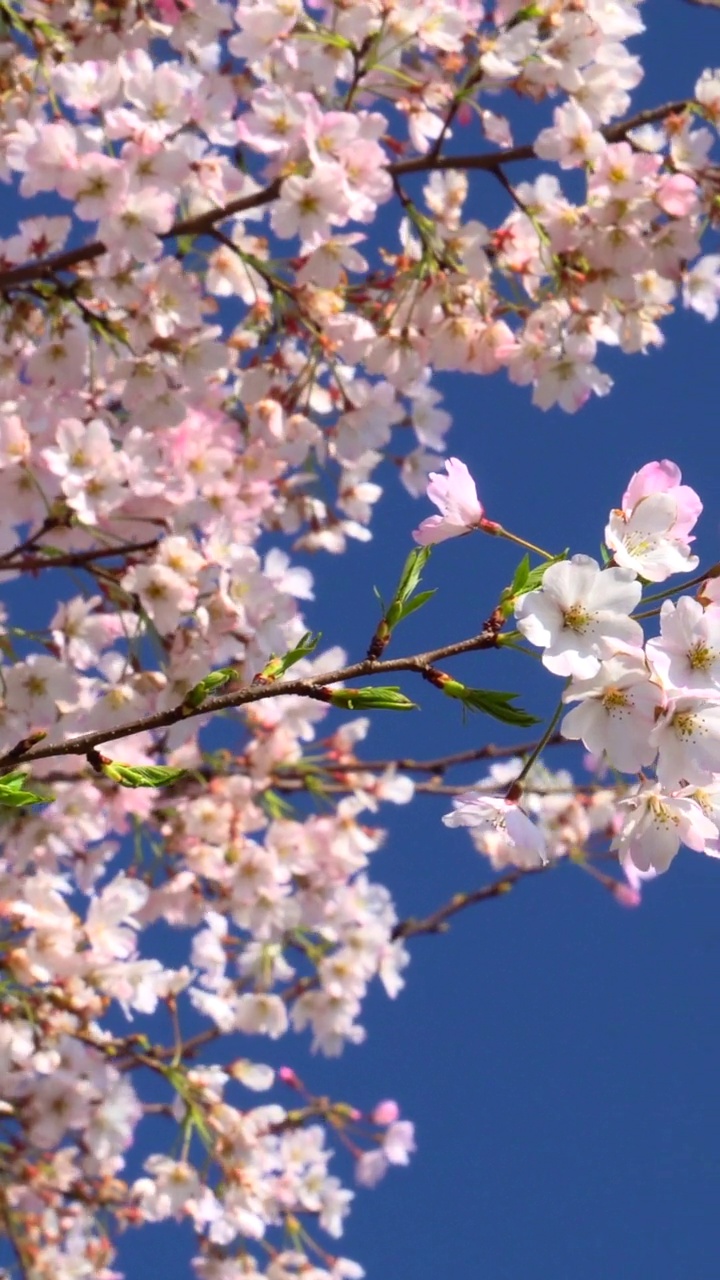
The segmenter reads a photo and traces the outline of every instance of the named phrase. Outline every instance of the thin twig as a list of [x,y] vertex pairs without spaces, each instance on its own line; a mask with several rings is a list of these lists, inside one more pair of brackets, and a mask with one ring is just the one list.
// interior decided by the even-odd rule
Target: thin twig
[[408,919],[397,924],[391,934],[394,940],[446,932],[449,920],[458,913],[479,902],[503,896],[509,892],[521,880],[548,870],[554,864],[546,864],[536,867],[516,869],[490,884],[471,891],[454,895],[451,900],[422,920]]
[[[397,162],[389,167],[391,173],[398,176],[421,172],[450,170],[491,171],[508,164],[537,159],[533,144],[523,144],[505,151],[458,155],[448,154],[435,156],[427,155]],[[620,141],[632,130],[663,119],[669,115],[683,113],[691,104],[691,100],[680,100],[642,111],[615,124],[604,127],[599,131],[608,142]]]
[[158,537],[141,543],[129,543],[111,547],[64,553],[48,556],[32,556],[22,555],[17,561],[7,560],[2,563],[2,571],[28,572],[33,573],[50,568],[79,568],[101,559],[108,559],[119,556],[131,556],[157,547],[159,542]]
[[[536,158],[533,144],[525,144],[502,152],[465,155],[429,155],[398,161],[388,165],[388,172],[394,177],[431,171],[454,170],[496,170],[504,165]],[[0,272],[0,291],[75,268],[83,263],[93,261],[109,251],[103,241],[97,240],[82,246]],[[208,232],[218,223],[238,213],[270,203],[280,194],[282,181],[278,178],[256,193],[230,201],[225,205],[192,217],[181,219],[158,238],[166,240],[185,235],[200,235]],[[672,114],[680,114],[691,105],[691,101],[681,100],[643,111],[598,131],[610,142],[621,140],[633,129],[661,120]]]
[[312,676],[299,680],[262,684],[254,683],[232,693],[208,698],[198,707],[192,708],[183,702],[168,710],[149,715],[115,728],[86,733],[60,743],[35,747],[18,756],[16,748],[0,757],[0,767],[11,758],[14,763],[72,755],[84,755],[104,743],[175,724],[187,719],[208,715],[275,697],[302,696],[325,700],[320,691],[327,686],[354,679],[400,671],[422,673],[440,659],[496,647],[498,637],[497,628],[487,628],[477,636],[409,657],[378,661],[365,659],[337,670]]

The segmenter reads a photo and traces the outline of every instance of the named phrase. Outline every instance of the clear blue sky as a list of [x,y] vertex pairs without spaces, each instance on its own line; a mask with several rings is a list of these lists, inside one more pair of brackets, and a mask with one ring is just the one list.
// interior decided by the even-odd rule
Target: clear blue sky
[[[369,1108],[382,1097],[395,1097],[416,1124],[419,1149],[410,1169],[393,1172],[375,1192],[360,1191],[340,1251],[359,1260],[373,1280],[436,1280],[440,1276],[501,1280],[715,1280],[720,1274],[720,1010],[720,863],[684,851],[666,876],[650,887],[640,911],[625,911],[578,869],[563,867],[458,917],[448,936],[415,940],[405,990],[393,1004],[377,989],[366,1006],[367,1043],[335,1061],[309,1057],[305,1037],[288,1037],[276,1051],[305,1075],[309,1087]],[[645,357],[602,357],[617,381],[613,393],[571,417],[532,409],[527,390],[509,386],[503,378],[441,380],[455,423],[449,449],[470,465],[491,516],[543,546],[597,554],[608,509],[618,502],[632,470],[653,458],[672,457],[706,502],[697,546],[703,565],[720,558],[720,482],[717,406],[720,392],[719,329],[683,312],[666,325],[667,346]],[[410,531],[431,508],[411,501],[390,478],[384,505],[377,512],[374,541],[339,559],[317,557],[318,602],[307,621],[356,657],[363,654],[377,618],[372,584],[388,589],[410,547]],[[401,916],[424,913],[487,874],[465,834],[440,826],[447,803],[420,796],[411,808],[387,811],[391,835],[370,873],[393,890]],[[396,651],[471,635],[492,608],[518,557],[489,539],[471,538],[437,550],[429,578],[441,593],[398,640]],[[720,61],[720,14],[672,0],[649,0],[644,12],[651,31],[638,44],[649,72],[634,101],[640,107],[686,95],[703,67]],[[411,751],[421,757],[483,744],[490,722],[461,719],[454,708],[423,687],[421,716],[378,718],[366,746],[374,757]],[[534,664],[491,653],[460,659],[451,669],[472,684],[522,689],[522,703],[538,713],[552,709],[559,687]],[[131,1280],[186,1277],[189,1234],[183,1227],[130,1234],[120,1254]],[[498,202],[489,177],[474,176],[473,210],[491,221]],[[263,1040],[246,1051],[272,1061]]]

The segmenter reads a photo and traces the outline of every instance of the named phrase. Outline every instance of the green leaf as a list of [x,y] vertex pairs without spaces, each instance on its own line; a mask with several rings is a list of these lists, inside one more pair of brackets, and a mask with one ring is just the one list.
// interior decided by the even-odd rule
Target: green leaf
[[437,589],[430,589],[419,593],[403,606],[399,621],[401,621],[420,608],[435,594]]
[[150,787],[159,787],[171,784],[186,776],[187,770],[165,766],[132,766],[114,762],[109,762],[102,765],[102,770],[107,777],[123,786],[131,788]]
[[375,594],[380,601],[383,612],[368,651],[369,658],[378,659],[387,646],[393,631],[399,622],[421,607],[435,594],[434,590],[423,592],[411,600],[412,596],[420,582],[422,573],[432,551],[432,547],[420,547],[413,550],[408,556],[403,567],[399,582],[388,608],[384,606],[382,598],[375,587]]
[[195,243],[196,237],[195,235],[181,235],[176,238],[176,243],[178,251],[181,257],[185,257],[192,252]]
[[396,595],[399,600],[407,600],[419,584],[422,573],[432,553],[432,546],[414,548],[407,557],[401,576]]
[[21,790],[24,782],[27,777],[27,773],[22,771],[17,771],[0,777],[0,786],[10,788],[14,790]]
[[331,689],[327,691],[330,696],[329,700],[333,706],[343,709],[354,710],[386,709],[399,710],[417,709],[417,705],[408,699],[397,686],[386,687],[347,689]]
[[[414,549],[408,556],[404,565],[399,582],[388,609],[385,614],[384,620],[391,632],[403,616],[407,616],[406,610],[407,604],[420,582],[423,571],[433,549],[429,546]],[[425,601],[433,593],[424,593]]]
[[183,707],[190,709],[197,709],[212,694],[216,692],[231,680],[238,678],[239,673],[233,668],[224,668],[211,673],[190,690],[183,701]]
[[306,632],[296,647],[283,657],[272,657],[257,678],[260,682],[273,681],[282,677],[289,668],[315,650],[321,638],[321,633],[314,635],[310,632]]
[[530,569],[521,592],[523,594],[541,587],[544,576],[548,568],[567,559],[569,552],[568,548],[564,552]]
[[275,790],[268,789],[261,794],[261,803],[268,815],[273,820],[287,819],[294,817],[295,811],[292,805],[284,799]]
[[508,618],[514,609],[514,601],[519,596],[541,587],[544,576],[548,568],[567,559],[569,552],[568,548],[564,552],[532,568],[526,552],[516,569],[512,583],[504,589],[501,595],[499,604],[504,616]]
[[539,719],[521,709],[511,705],[519,695],[514,693],[471,688],[449,678],[438,686],[445,695],[461,701],[464,707],[471,711],[484,713],[502,722],[518,727],[526,727],[540,722]]
[[28,805],[47,802],[51,797],[44,797],[24,789],[24,784],[28,774],[23,772],[14,772],[0,778],[0,807],[8,807],[12,808],[23,807]]
[[526,553],[518,565],[511,585],[509,589],[510,593],[514,596],[522,593],[527,589],[526,585],[531,569],[529,555]]
[[505,24],[508,31],[524,22],[543,16],[543,10],[539,5],[532,3],[517,11]]

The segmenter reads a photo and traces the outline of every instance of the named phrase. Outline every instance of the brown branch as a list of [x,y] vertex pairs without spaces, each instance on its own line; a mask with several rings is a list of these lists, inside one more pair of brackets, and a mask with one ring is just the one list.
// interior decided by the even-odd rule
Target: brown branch
[[327,685],[336,685],[343,681],[369,676],[383,676],[392,671],[412,671],[422,673],[440,658],[453,658],[462,653],[473,653],[480,649],[492,649],[497,647],[497,627],[487,627],[479,635],[408,658],[389,658],[380,662],[367,658],[343,667],[301,680],[278,681],[273,684],[250,684],[235,692],[206,699],[199,707],[188,707],[183,703],[162,712],[143,717],[109,730],[99,730],[48,746],[38,746],[21,754],[15,748],[0,756],[0,766],[12,759],[13,763],[50,759],[60,755],[85,755],[102,744],[159,728],[166,728],[181,721],[259,702],[269,698],[289,698],[293,696],[326,700],[320,692]]
[[[422,781],[415,784],[415,794],[453,797],[463,795],[470,789],[475,793],[492,795],[504,791],[502,787],[484,782],[455,784],[442,783],[433,779],[428,781]],[[538,787],[522,785],[523,795],[544,796],[553,796],[564,795],[571,792],[573,796],[591,795],[600,790],[607,791],[608,787],[602,784],[574,784],[570,787]],[[313,794],[300,779],[282,780],[272,782],[272,790],[282,794],[295,795],[308,791]],[[358,789],[346,783],[329,783],[322,781],[318,787],[318,795],[354,795]],[[59,780],[67,781],[68,775],[59,775]]]
[[509,892],[522,879],[548,870],[554,864],[546,864],[538,867],[517,869],[490,884],[475,890],[454,895],[451,900],[422,920],[408,919],[397,924],[393,930],[392,936],[394,940],[446,932],[451,918],[468,907],[480,902],[503,896]]
[[[83,246],[5,271],[0,273],[0,291],[60,272],[69,270],[83,263],[92,261],[104,255],[108,250],[103,241],[97,240]],[[201,214],[179,220],[166,232],[158,238],[166,240],[183,235],[200,235],[210,230],[217,223],[235,214],[272,202],[280,192],[281,180],[277,179],[265,188],[249,196],[239,197],[222,207],[208,210]]]
[[470,652],[497,647],[497,627],[484,629],[478,636],[410,657],[379,661],[366,659],[333,671],[298,680],[264,684],[254,683],[232,693],[208,698],[199,708],[189,708],[184,702],[168,710],[149,715],[110,730],[101,730],[83,734],[61,743],[36,747],[19,754],[16,747],[0,758],[0,767],[10,760],[14,763],[71,755],[83,755],[103,744],[139,733],[167,727],[187,719],[203,716],[279,696],[323,697],[319,691],[326,686],[349,680],[399,671],[424,672],[438,660]]
[[[415,783],[415,794],[453,797],[463,795],[470,789],[475,793],[493,795],[504,790],[496,784],[474,783],[453,784],[443,783],[433,780]],[[574,784],[570,787],[538,787],[522,785],[523,795],[544,796],[553,796],[564,795],[572,791],[572,796],[591,795],[600,790],[607,791],[608,787],[601,784]],[[273,781],[271,790],[282,794],[295,795],[306,792],[313,794],[299,779],[288,781]],[[323,782],[318,785],[318,795],[354,795],[358,789],[347,784]],[[60,775],[60,780],[67,781],[68,775]]]
[[158,537],[139,543],[121,544],[115,547],[63,553],[50,556],[32,556],[22,555],[17,561],[3,560],[2,565],[3,571],[29,572],[34,573],[47,568],[80,568],[97,560],[112,558],[118,556],[131,556],[140,552],[157,548],[159,541]]
[[[388,167],[392,175],[401,176],[418,172],[453,170],[468,170],[493,171],[507,164],[536,159],[534,144],[523,144],[505,151],[465,155],[428,155],[397,162]],[[639,112],[633,116],[598,130],[609,143],[621,140],[632,130],[663,119],[669,115],[683,113],[691,104],[691,100],[680,100]]]
[[[419,172],[453,170],[497,171],[501,166],[519,161],[536,159],[533,144],[525,144],[502,152],[468,155],[427,155],[388,164],[388,172],[394,177]],[[0,291],[69,270],[103,256],[108,247],[99,239],[85,245],[0,272]],[[270,203],[279,195],[282,183],[279,178],[260,191],[249,196],[239,197],[223,206],[189,218],[180,219],[159,238],[166,240],[183,235],[199,235],[208,232],[218,223],[235,214]],[[622,140],[632,129],[661,120],[672,114],[680,114],[691,105],[691,101],[681,100],[639,112],[633,116],[599,130],[609,142]]]
[[[423,761],[407,758],[367,761],[323,763],[320,767],[331,774],[354,772],[382,772],[392,766],[404,771],[442,774],[448,769],[460,764],[471,763],[485,759],[498,759],[531,754],[537,747],[537,741],[503,746],[491,744]],[[291,766],[282,769],[282,777],[302,776],[305,771]],[[546,745],[550,746],[559,745],[567,741],[559,733],[552,736]]]

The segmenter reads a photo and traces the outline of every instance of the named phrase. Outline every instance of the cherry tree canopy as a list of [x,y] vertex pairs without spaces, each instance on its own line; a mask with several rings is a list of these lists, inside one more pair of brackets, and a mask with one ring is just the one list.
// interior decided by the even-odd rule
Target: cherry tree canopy
[[[288,1060],[298,1033],[328,1057],[363,1041],[363,1000],[372,983],[398,995],[414,935],[439,932],[451,916],[567,859],[580,863],[622,904],[632,905],[684,846],[716,857],[720,849],[720,587],[692,550],[701,501],[672,460],[650,458],[609,502],[602,562],[574,549],[554,556],[494,520],[448,433],[451,423],[433,374],[496,375],[524,388],[535,406],[580,413],[590,397],[610,394],[608,347],[633,357],[663,343],[663,321],[678,307],[714,321],[720,304],[719,71],[700,67],[684,98],[638,112],[632,96],[644,73],[631,41],[644,30],[639,0],[360,0],[239,0],[0,0],[0,175],[8,234],[0,241],[0,572],[5,589],[0,638],[0,813],[0,1218],[9,1272],[33,1280],[110,1280],[123,1273],[123,1233],[167,1220],[192,1224],[197,1280],[355,1280],[363,1263],[343,1256],[340,1237],[354,1195],[330,1164],[336,1147],[351,1155],[358,1184],[372,1186],[414,1152],[413,1125],[390,1098],[365,1111],[316,1093],[292,1066],[270,1067],[252,1036],[282,1042]],[[378,812],[429,790],[445,797],[436,828],[464,826],[495,878],[421,919],[405,918],[371,868],[385,834]],[[382,576],[395,578],[355,653],[313,633],[314,581],[308,560],[369,540],[382,487],[422,499],[413,538]],[[414,654],[403,650],[403,623],[431,598],[421,578],[436,544],[478,534],[519,544],[518,568],[476,633]],[[360,746],[380,713],[417,713],[418,690],[477,714],[483,745],[432,760],[372,756]],[[516,693],[462,683],[453,658],[502,648],[539,655],[557,694],[557,713],[540,725]],[[581,780],[540,754],[561,740],[584,744]],[[485,761],[472,788],[444,781],[454,764]],[[483,219],[480,182],[503,202],[501,217]],[[143,1126],[161,1122],[167,1138],[148,1151]],[[493,720],[513,729],[511,746],[493,744]]]

